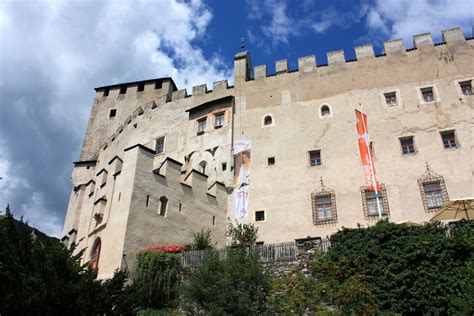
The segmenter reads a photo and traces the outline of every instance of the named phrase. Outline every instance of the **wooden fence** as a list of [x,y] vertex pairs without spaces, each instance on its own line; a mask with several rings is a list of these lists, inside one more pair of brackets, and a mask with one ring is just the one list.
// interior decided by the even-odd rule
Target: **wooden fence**
[[[250,246],[247,251],[258,252],[261,261],[266,263],[266,262],[289,261],[296,260],[298,252],[298,245],[294,242],[286,242],[282,243],[278,243]],[[200,266],[205,259],[210,255],[212,251],[216,251],[221,261],[227,257],[227,248],[222,249],[214,250],[204,250],[184,251],[182,254],[182,264],[186,267],[195,267]],[[326,239],[321,241],[319,248],[326,253],[330,245],[329,240]]]

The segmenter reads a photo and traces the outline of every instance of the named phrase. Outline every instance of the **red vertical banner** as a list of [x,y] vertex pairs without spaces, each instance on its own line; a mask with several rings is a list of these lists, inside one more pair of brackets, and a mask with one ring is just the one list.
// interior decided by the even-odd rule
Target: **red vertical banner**
[[379,184],[376,179],[375,172],[375,168],[373,158],[372,150],[370,144],[368,133],[367,115],[355,109],[356,117],[356,127],[358,135],[358,143],[361,160],[364,171],[367,186],[368,186],[371,191],[376,191],[380,192],[380,188]]

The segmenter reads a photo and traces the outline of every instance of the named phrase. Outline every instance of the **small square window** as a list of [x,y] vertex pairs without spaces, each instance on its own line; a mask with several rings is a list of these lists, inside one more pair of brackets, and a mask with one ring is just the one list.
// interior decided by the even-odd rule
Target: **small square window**
[[162,87],[162,80],[159,80],[155,82],[155,89],[161,89]]
[[104,88],[103,95],[105,97],[109,95],[109,90],[110,92],[109,88],[106,88],[105,90]]
[[459,82],[460,87],[463,95],[472,95],[472,85],[471,80],[469,80],[467,81]]
[[205,132],[206,126],[206,118],[204,118],[199,120],[198,121],[198,128],[197,133],[199,134],[203,134]]
[[321,151],[319,150],[315,150],[313,151],[309,151],[309,160],[310,166],[317,166],[321,165]]
[[269,166],[275,165],[275,157],[268,157],[267,162]]
[[120,87],[120,92],[118,93],[122,94],[125,94],[127,90],[127,86],[125,85]]
[[400,143],[403,155],[404,154],[410,154],[415,153],[415,149],[414,140],[412,136],[407,137],[401,138],[400,139]]
[[433,87],[428,87],[426,88],[422,88],[421,91],[424,103],[425,102],[431,102],[435,101],[433,89]]
[[265,211],[256,211],[255,214],[255,220],[256,222],[265,221]]
[[449,130],[451,131],[446,131],[440,132],[442,138],[443,144],[445,149],[454,148],[458,147],[457,146],[457,143],[455,134],[454,130]]
[[215,128],[222,127],[224,124],[224,113],[219,113],[215,115]]
[[221,167],[222,165],[222,171],[226,171],[227,165],[227,163],[222,163]]
[[111,118],[116,117],[117,111],[117,109],[110,109],[109,114],[109,118]]
[[143,92],[144,90],[144,83],[139,83],[141,84],[138,84],[137,88],[137,92]]
[[163,153],[164,149],[164,147],[165,137],[161,137],[156,139],[156,143],[155,152],[156,154]]
[[396,92],[389,92],[391,93],[386,93],[384,94],[385,100],[387,107],[393,107],[398,105],[397,99]]

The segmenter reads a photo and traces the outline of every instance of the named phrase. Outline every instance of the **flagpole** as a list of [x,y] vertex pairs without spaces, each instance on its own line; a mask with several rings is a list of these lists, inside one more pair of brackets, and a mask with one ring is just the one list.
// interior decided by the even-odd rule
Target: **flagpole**
[[379,198],[379,195],[376,182],[373,163],[371,149],[369,145],[369,137],[365,124],[364,118],[363,116],[364,114],[362,110],[362,106],[360,102],[359,105],[362,116],[362,124],[364,133],[367,137],[367,139],[363,139],[366,145],[368,154],[369,154],[369,160],[371,169],[372,183],[372,184],[374,188],[376,201],[377,212],[380,220],[382,217]]

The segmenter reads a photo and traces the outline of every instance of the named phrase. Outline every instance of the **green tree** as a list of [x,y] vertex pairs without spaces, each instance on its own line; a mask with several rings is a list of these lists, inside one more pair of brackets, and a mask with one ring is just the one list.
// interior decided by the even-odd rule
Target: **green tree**
[[206,229],[202,228],[201,231],[194,234],[194,240],[192,245],[191,246],[191,250],[206,250],[213,249],[213,247],[211,239],[211,231],[210,229]]
[[230,222],[229,222],[226,233],[228,237],[231,237],[232,241],[232,245],[241,245],[245,246],[254,245],[258,237],[258,228],[253,223],[247,224],[239,224],[236,220],[234,225]]

